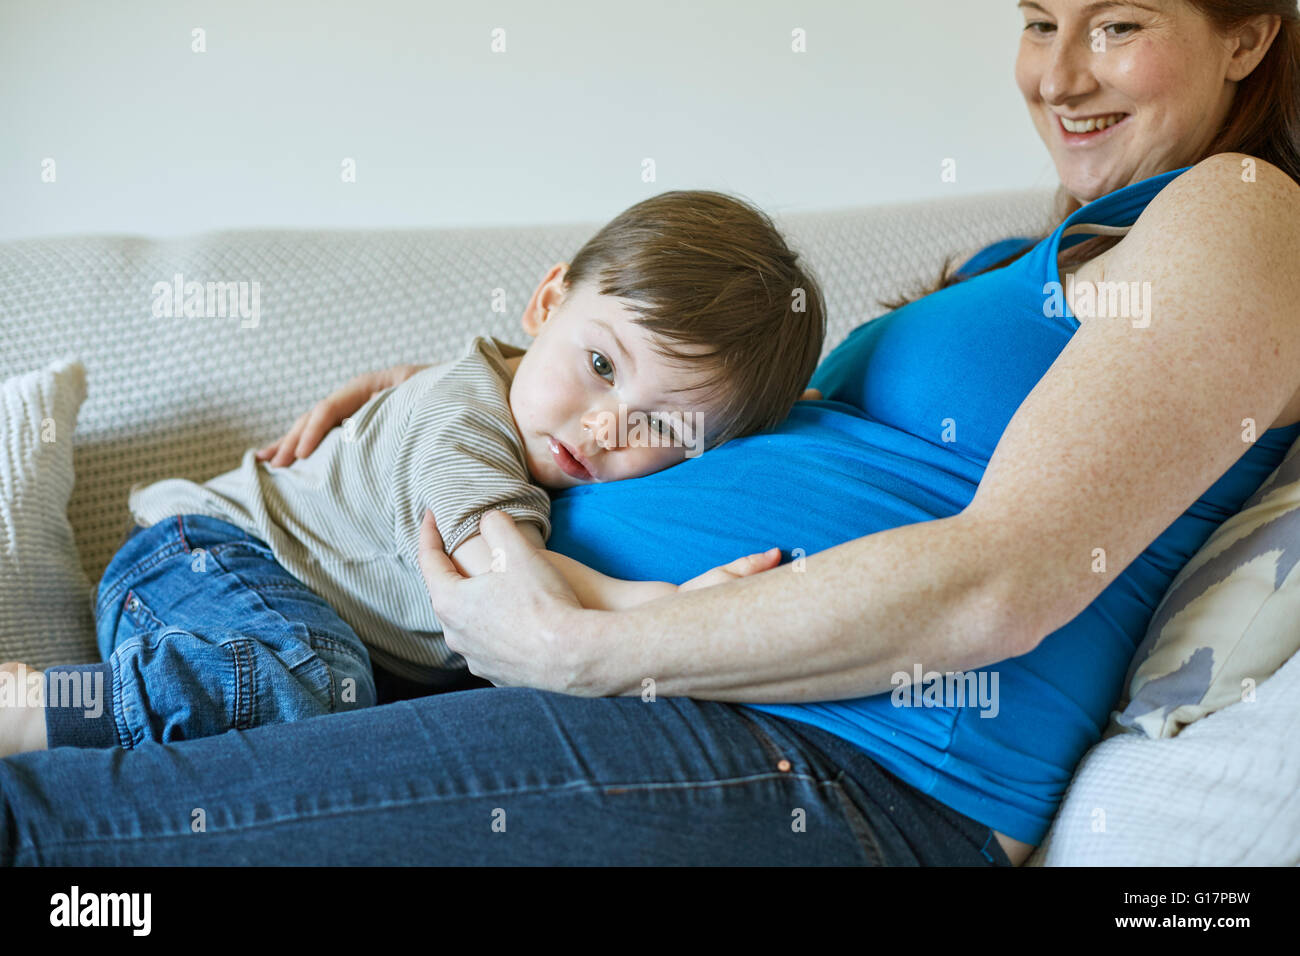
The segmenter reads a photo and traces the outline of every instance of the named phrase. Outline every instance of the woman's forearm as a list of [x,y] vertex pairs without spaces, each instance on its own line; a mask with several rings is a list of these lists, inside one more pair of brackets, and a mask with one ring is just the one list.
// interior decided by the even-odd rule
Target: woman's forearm
[[754,576],[697,591],[683,592],[625,611],[578,611],[572,619],[577,692],[609,695],[640,694],[646,677],[654,679],[657,695],[748,702],[797,702],[857,697],[891,690],[894,673],[911,674],[918,663],[924,671],[958,671],[987,665],[1028,651],[1034,624],[1011,613],[1015,584],[989,560],[980,560],[987,543],[984,530],[960,515],[901,527],[854,540],[803,559]]

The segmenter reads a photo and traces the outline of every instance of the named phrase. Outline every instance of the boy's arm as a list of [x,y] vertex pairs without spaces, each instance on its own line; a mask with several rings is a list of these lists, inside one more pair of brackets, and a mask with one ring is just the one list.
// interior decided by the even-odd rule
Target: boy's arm
[[604,610],[619,610],[632,607],[676,592],[678,588],[670,583],[657,581],[633,581],[618,579],[608,576],[564,555],[545,550],[540,553],[561,573],[574,591],[583,607]]
[[[547,551],[539,528],[532,522],[519,522],[520,532],[541,550],[541,554],[562,574],[584,608],[607,610],[624,609],[677,591],[677,587],[666,582],[624,581],[607,576],[563,555]],[[452,561],[463,574],[472,576],[491,571],[493,558],[488,545],[481,535],[476,534],[461,543],[450,556]]]
[[[564,555],[547,551],[539,528],[533,522],[520,522],[518,526],[522,534],[539,548],[540,552],[565,579],[584,608],[604,610],[619,610],[636,606],[679,591],[697,589],[762,571],[779,563],[780,553],[775,548],[760,554],[748,555],[697,576],[679,587],[668,582],[652,581],[630,581],[610,577]],[[491,571],[493,557],[485,540],[478,534],[462,542],[450,556],[453,563],[464,575],[472,576]]]

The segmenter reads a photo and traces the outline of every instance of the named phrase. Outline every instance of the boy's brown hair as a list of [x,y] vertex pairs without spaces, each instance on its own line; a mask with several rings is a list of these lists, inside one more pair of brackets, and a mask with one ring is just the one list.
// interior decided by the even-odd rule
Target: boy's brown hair
[[[675,190],[646,199],[619,214],[582,247],[570,262],[565,281],[568,288],[591,281],[599,293],[625,299],[637,322],[655,336],[657,350],[668,359],[714,370],[701,387],[709,390],[713,421],[705,422],[705,448],[780,424],[805,388],[819,360],[826,329],[825,306],[820,288],[765,213],[745,201],[715,191]],[[674,343],[705,348],[701,354],[679,351]]]

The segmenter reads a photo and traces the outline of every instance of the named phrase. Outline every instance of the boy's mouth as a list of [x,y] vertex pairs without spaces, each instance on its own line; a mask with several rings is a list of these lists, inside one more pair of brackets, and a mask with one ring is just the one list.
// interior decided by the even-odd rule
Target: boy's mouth
[[552,436],[548,436],[548,447],[558,467],[568,476],[578,480],[589,481],[595,479],[589,468],[576,452],[564,443],[559,441]]

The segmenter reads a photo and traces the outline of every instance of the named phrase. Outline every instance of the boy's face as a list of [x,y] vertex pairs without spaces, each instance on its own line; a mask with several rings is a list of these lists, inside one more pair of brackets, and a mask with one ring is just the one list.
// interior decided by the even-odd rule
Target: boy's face
[[518,362],[509,393],[510,406],[524,444],[527,466],[534,481],[550,490],[637,477],[657,472],[702,452],[709,413],[703,390],[675,392],[700,386],[707,372],[703,367],[685,368],[656,353],[651,335],[634,321],[634,314],[618,299],[601,295],[586,283],[564,292],[565,264],[556,264],[535,291],[523,316],[524,329],[536,339]]

